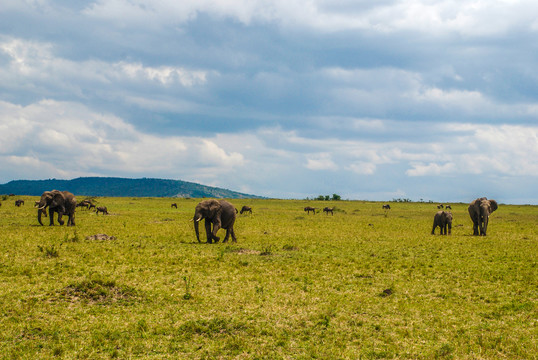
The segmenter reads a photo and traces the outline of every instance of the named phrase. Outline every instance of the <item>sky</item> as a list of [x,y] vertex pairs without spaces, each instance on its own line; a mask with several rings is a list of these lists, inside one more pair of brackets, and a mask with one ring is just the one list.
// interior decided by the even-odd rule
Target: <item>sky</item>
[[142,177],[184,180],[267,197],[300,199],[336,194],[345,199],[388,201],[395,199],[443,202],[468,202],[483,196],[509,204],[538,204],[538,3],[534,0],[211,0],[96,0],[92,1],[48,0],[3,0],[0,9],[0,183],[21,179],[69,179],[85,176]]

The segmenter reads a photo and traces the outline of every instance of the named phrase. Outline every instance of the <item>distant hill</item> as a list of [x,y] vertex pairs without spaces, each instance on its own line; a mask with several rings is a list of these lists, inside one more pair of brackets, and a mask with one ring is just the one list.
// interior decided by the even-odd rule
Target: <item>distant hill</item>
[[148,178],[134,179],[106,177],[82,177],[70,180],[59,180],[55,179],[43,180],[14,180],[0,186],[0,194],[9,194],[39,196],[45,191],[54,189],[70,191],[76,195],[87,196],[130,197],[184,197],[200,198],[204,197],[221,198],[231,198],[235,199],[244,198],[263,198],[259,196],[246,194],[225,189],[177,180],[158,179]]

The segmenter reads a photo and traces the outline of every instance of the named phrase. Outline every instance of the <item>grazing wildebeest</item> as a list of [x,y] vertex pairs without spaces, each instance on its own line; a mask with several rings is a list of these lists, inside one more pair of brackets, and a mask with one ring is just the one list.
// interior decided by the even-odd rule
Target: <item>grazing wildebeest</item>
[[177,210],[177,203],[172,203],[171,206],[171,208],[176,208]]
[[250,212],[251,215],[252,213],[252,208],[250,207],[245,205],[245,207],[244,205],[240,211],[240,214],[243,214],[245,212]]
[[92,204],[90,200],[84,199],[86,200],[83,200],[76,205],[76,207],[80,207],[84,208],[89,209],[90,205],[92,205]]
[[309,214],[311,210],[315,216],[315,210],[317,210],[313,207],[308,206],[304,208],[304,211],[308,213],[306,214]]
[[19,200],[21,199],[15,201],[15,206],[20,207],[22,205],[24,205],[24,200]]
[[335,208],[325,207],[323,210],[323,212],[327,213],[326,214],[327,216],[329,212],[333,215],[334,215],[333,213],[333,209]]
[[102,212],[104,216],[105,215],[108,215],[107,207],[99,206],[101,207],[96,207],[96,215],[100,213],[98,212]]
[[389,204],[385,204],[381,207],[384,209],[391,209],[390,205]]

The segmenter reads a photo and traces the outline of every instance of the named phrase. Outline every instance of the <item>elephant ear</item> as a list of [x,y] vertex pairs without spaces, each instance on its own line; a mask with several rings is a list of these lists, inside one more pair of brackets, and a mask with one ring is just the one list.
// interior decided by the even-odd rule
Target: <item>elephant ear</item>
[[53,194],[53,196],[51,206],[54,207],[59,207],[64,208],[65,202],[65,197],[61,192],[57,192]]
[[221,204],[217,201],[212,201],[209,206],[209,218],[214,218],[220,213],[221,209]]
[[496,201],[494,200],[489,200],[491,209],[491,212],[493,212],[498,209],[498,205]]

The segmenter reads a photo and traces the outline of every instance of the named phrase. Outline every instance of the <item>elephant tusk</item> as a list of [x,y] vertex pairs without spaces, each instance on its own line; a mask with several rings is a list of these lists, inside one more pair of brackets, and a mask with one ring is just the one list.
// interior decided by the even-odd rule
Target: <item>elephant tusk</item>
[[38,208],[38,210],[42,210],[47,206],[45,205],[43,206]]

